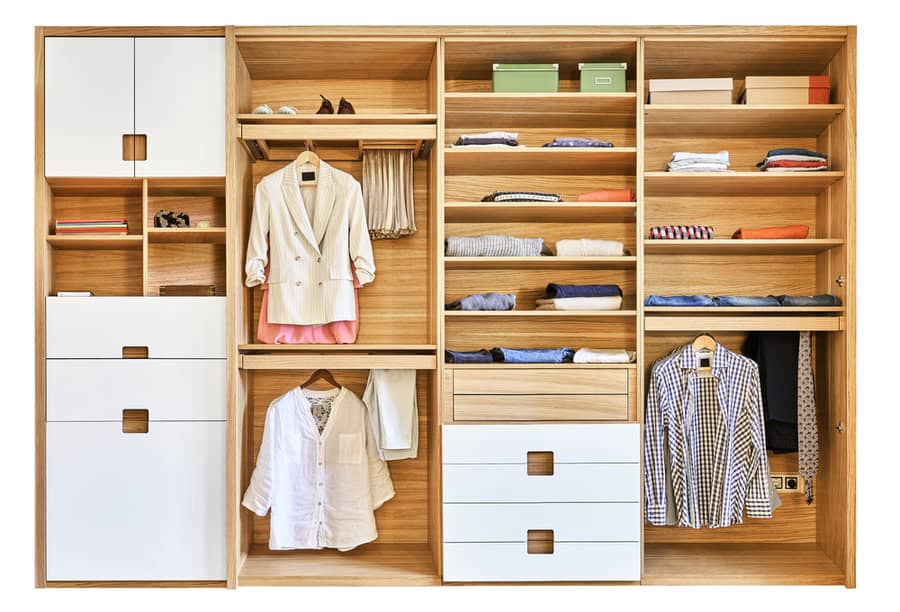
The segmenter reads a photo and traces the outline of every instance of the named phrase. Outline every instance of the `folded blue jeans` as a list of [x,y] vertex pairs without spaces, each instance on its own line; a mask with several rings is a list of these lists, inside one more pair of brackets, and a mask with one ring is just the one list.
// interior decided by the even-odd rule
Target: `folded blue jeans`
[[828,294],[821,294],[810,296],[799,296],[781,295],[776,297],[782,306],[792,306],[796,307],[807,306],[841,306],[841,301],[839,297]]
[[621,297],[623,294],[621,288],[617,285],[612,284],[598,285],[564,285],[553,283],[549,283],[545,291],[545,298],[561,298],[584,297]]
[[493,361],[493,356],[491,352],[485,349],[475,351],[459,351],[445,350],[445,363],[488,363]]
[[508,363],[557,363],[572,362],[575,350],[568,348],[530,349],[514,349],[497,347],[491,350],[496,361],[500,361]]
[[718,296],[713,298],[713,300],[717,306],[732,307],[749,307],[772,306],[780,306],[778,299],[773,296]]
[[445,306],[445,310],[480,311],[501,311],[514,310],[516,303],[516,294],[504,294],[493,292],[477,294],[469,295],[450,303]]
[[668,306],[672,307],[687,306],[716,306],[714,301],[709,295],[683,295],[669,296],[651,295],[645,299],[645,306]]

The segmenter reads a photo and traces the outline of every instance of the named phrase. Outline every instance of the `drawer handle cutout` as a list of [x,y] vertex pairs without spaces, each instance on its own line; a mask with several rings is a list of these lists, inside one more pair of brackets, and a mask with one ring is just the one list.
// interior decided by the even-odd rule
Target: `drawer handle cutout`
[[527,454],[527,474],[530,476],[552,476],[554,473],[554,453],[551,451],[529,451]]
[[554,530],[527,530],[527,550],[528,554],[554,554]]
[[149,359],[149,348],[146,346],[122,346],[122,359]]
[[122,432],[128,434],[143,433],[145,434],[149,432],[149,410],[145,409],[122,409]]
[[122,161],[147,161],[147,134],[122,134]]

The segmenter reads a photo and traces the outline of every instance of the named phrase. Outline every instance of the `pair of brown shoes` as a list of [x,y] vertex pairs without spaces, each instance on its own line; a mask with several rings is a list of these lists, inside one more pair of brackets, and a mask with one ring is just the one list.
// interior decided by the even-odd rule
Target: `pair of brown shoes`
[[[322,102],[316,114],[334,114],[335,112],[331,101],[321,94]],[[350,102],[343,97],[340,100],[337,114],[355,114],[355,110]]]

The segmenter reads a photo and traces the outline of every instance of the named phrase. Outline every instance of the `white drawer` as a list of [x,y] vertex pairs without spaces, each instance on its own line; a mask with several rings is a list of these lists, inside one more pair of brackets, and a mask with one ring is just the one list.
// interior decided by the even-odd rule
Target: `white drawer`
[[526,543],[444,543],[443,548],[443,579],[448,582],[463,581],[640,581],[640,543],[600,543],[594,542],[554,543],[553,554],[528,554]]
[[526,464],[487,464],[483,465],[449,464],[443,465],[443,503],[507,502],[640,502],[640,480],[639,463],[623,464],[556,464],[552,475],[528,476]]
[[640,429],[637,423],[620,424],[477,425],[442,425],[442,463],[525,463],[528,452],[554,452],[553,463],[630,462],[638,462],[640,451]]
[[443,504],[443,538],[445,542],[526,542],[528,530],[552,530],[554,542],[639,542],[641,529],[640,503],[636,502],[626,503],[588,503],[448,504]]
[[148,409],[150,421],[205,420],[226,420],[226,359],[171,359],[160,360],[138,359],[110,360],[52,359],[46,361],[47,421],[121,421],[123,409]]
[[204,422],[152,423],[147,434],[123,434],[119,423],[90,423],[56,422],[47,424],[46,456],[46,540],[47,580],[225,580],[225,512],[225,422]]
[[70,298],[48,297],[46,304],[46,358],[121,358],[123,347],[148,347],[149,358],[226,358],[225,297],[102,297]]

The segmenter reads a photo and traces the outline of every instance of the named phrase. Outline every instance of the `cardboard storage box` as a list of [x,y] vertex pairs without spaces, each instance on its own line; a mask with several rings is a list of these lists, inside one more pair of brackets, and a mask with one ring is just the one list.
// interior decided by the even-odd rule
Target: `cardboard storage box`
[[733,93],[733,78],[695,78],[691,79],[649,79],[650,104],[731,104]]
[[579,63],[580,79],[580,92],[609,92],[624,93],[626,89],[626,77],[627,63],[621,62],[614,63]]
[[746,104],[798,105],[809,104],[828,104],[830,100],[830,76],[788,76],[782,77],[760,76],[747,76],[741,95],[741,101]]
[[558,91],[558,64],[493,64],[493,92],[529,92],[546,93]]

